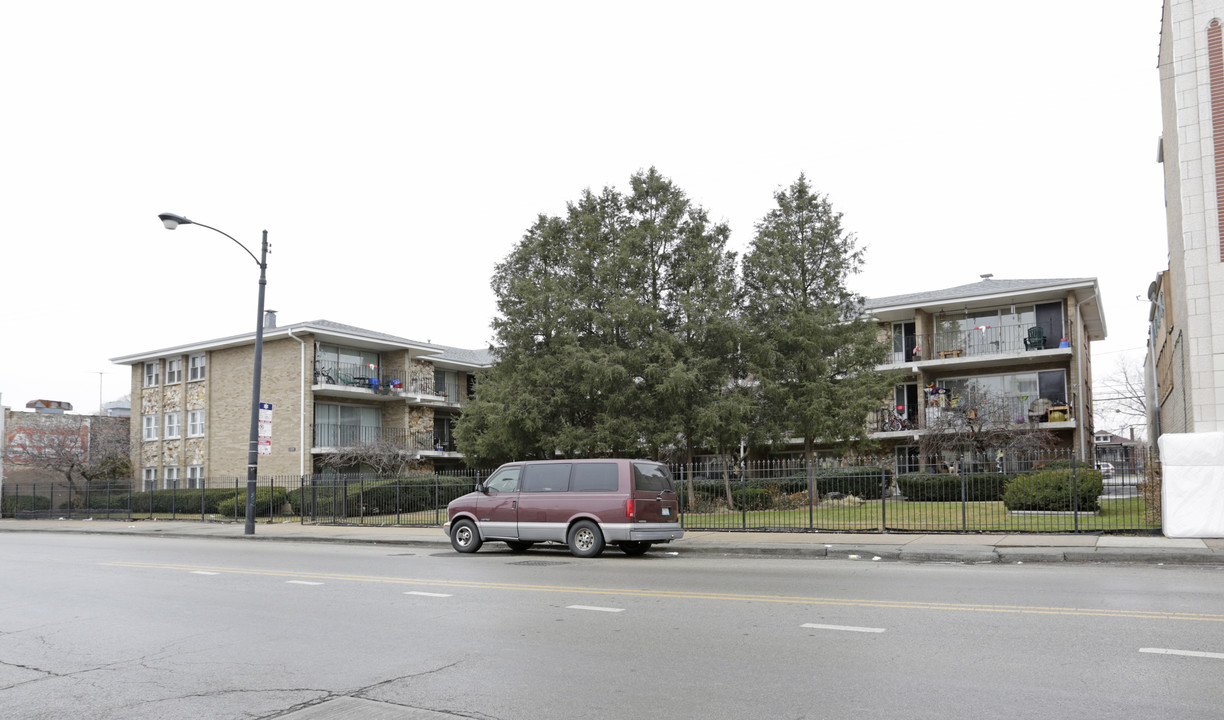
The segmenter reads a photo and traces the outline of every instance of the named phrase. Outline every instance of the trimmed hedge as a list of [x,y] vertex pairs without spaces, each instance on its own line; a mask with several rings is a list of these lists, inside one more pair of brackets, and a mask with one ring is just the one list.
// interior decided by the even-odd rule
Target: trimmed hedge
[[245,503],[246,488],[244,484],[241,488],[186,489],[143,491],[106,494],[91,494],[90,505],[97,509],[106,509],[107,502],[111,508],[130,508],[134,514],[151,512],[157,514],[177,513],[226,515],[221,509],[221,504],[228,501],[232,504],[237,496]]
[[1019,475],[1007,485],[1003,498],[1004,505],[1008,511],[1028,511],[1065,512],[1076,510],[1083,512],[1095,512],[1099,510],[1099,497],[1104,489],[1100,471],[1081,467],[1077,469],[1048,469]]
[[960,502],[962,498],[962,480],[964,491],[964,500],[971,502],[996,502],[1003,499],[1006,483],[1013,479],[1016,475],[996,473],[982,473],[958,475],[943,473],[909,473],[898,476],[897,481],[900,492],[908,501],[927,502]]
[[362,515],[408,513],[445,507],[450,501],[473,490],[476,480],[469,478],[437,478],[433,475],[386,480],[325,480],[288,493],[287,498],[295,514],[306,514],[318,516],[357,517]]
[[0,516],[7,517],[14,517],[18,512],[51,510],[51,499],[44,496],[35,496],[23,495],[4,497],[0,505]]
[[[286,501],[286,492],[284,488],[257,488],[255,495],[255,516],[271,516],[273,512],[280,513]],[[238,518],[245,518],[246,510],[246,492],[244,487],[236,498],[230,489],[228,498],[218,503],[216,514],[220,516]]]
[[[881,499],[885,487],[891,486],[893,477],[892,469],[869,466],[852,466],[817,470],[815,477],[816,488],[822,496],[832,492],[837,492],[847,495],[852,495],[867,500]],[[804,481],[806,488],[806,477]]]

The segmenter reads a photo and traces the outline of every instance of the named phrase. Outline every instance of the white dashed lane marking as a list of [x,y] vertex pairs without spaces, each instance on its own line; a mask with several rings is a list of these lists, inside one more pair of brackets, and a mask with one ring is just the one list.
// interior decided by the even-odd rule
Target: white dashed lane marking
[[1171,655],[1200,658],[1217,659],[1224,659],[1224,653],[1217,653],[1157,648],[1141,648],[1138,652],[1145,653]]
[[570,609],[592,611],[614,613],[623,612],[624,608],[614,608],[594,606],[576,605],[566,607]]
[[443,598],[452,597],[453,595],[449,594],[414,591],[410,591],[403,594],[407,595],[428,597]]
[[804,628],[829,630],[868,633],[881,633],[886,632],[884,628],[857,627],[853,626],[843,626],[808,623],[800,626]]
[[296,580],[290,580],[285,582],[288,584],[295,584],[313,586],[317,586],[325,584],[321,582],[315,582]]
[[206,575],[217,575],[220,573],[215,572],[203,571],[191,571],[191,574]]

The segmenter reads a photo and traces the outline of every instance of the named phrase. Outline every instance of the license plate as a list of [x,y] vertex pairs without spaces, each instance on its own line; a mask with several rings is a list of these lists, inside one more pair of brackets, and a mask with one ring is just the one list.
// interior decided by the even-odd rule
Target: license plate
[[662,515],[665,516],[669,516],[670,514],[670,508],[666,507],[662,507]]

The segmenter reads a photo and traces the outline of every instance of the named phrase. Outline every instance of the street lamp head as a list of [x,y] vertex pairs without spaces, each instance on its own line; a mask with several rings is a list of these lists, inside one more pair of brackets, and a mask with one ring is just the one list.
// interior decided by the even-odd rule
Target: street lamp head
[[166,228],[173,231],[178,225],[192,224],[192,221],[183,216],[169,213],[161,213],[159,216]]

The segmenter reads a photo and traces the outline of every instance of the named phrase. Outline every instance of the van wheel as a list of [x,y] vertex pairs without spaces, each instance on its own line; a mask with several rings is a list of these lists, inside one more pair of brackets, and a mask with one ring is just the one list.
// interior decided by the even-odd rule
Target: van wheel
[[650,547],[652,543],[643,541],[620,542],[619,547],[622,552],[628,556],[639,556],[644,554]]
[[572,555],[583,558],[592,558],[601,554],[605,545],[603,536],[597,524],[588,520],[583,520],[574,524],[569,533],[567,541]]
[[534,542],[518,541],[506,541],[506,544],[512,552],[519,553],[524,552],[534,545]]
[[474,553],[481,547],[482,541],[474,524],[469,520],[464,519],[456,522],[451,529],[451,543],[454,549],[461,553]]

